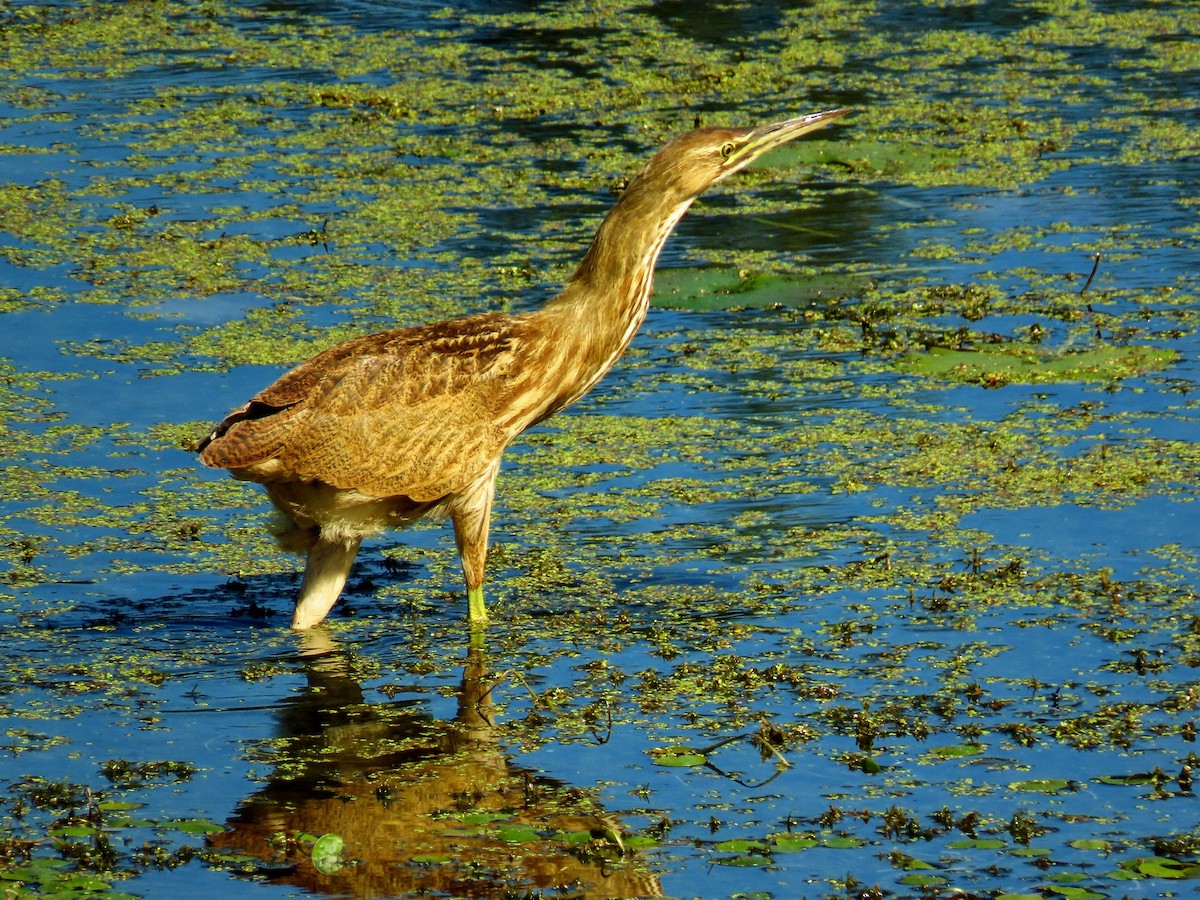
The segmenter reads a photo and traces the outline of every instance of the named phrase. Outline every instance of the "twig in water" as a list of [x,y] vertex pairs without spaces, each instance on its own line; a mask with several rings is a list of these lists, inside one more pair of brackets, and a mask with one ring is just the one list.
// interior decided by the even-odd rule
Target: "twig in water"
[[[1080,292],[1080,297],[1084,296],[1095,276],[1098,270],[1102,255],[1101,253],[1097,252],[1092,257],[1094,263],[1090,274]],[[1088,303],[1088,310],[1092,312],[1090,303]]]

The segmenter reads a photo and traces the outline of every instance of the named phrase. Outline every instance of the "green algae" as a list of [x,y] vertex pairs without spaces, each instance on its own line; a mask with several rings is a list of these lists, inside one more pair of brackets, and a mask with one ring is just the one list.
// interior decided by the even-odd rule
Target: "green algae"
[[[659,746],[711,746],[710,735],[765,734],[786,760],[838,764],[842,797],[797,812],[797,837],[773,831],[784,801],[729,795],[735,781],[697,765],[711,813],[655,784],[663,812],[699,828],[714,813],[750,833],[703,843],[701,855],[770,870],[777,855],[816,847],[889,853],[901,884],[936,838],[949,883],[1002,862],[1048,818],[1068,836],[1091,833],[1012,781],[1048,745],[1072,760],[1095,749],[1160,759],[1183,747],[1194,712],[1196,554],[1176,544],[1140,549],[1140,573],[1115,577],[1103,551],[1064,559],[1032,537],[999,542],[963,521],[979,511],[1122,510],[1149,498],[1195,499],[1195,443],[1155,433],[1194,419],[1191,376],[1176,348],[1196,327],[1194,279],[1124,286],[1123,269],[1151,251],[1147,228],[1088,226],[1067,192],[1059,224],[956,227],[969,210],[926,201],[957,185],[1020,193],[1077,171],[1165,165],[1195,148],[1174,78],[1195,68],[1186,40],[1198,23],[1187,4],[1114,12],[1071,3],[1027,3],[1021,24],[989,31],[950,27],[951,4],[922,4],[928,28],[901,27],[883,5],[815,3],[707,40],[661,9],[567,4],[535,13],[443,15],[422,32],[359,29],[314,18],[249,22],[251,11],[231,4],[86,4],[70,18],[29,5],[6,10],[2,96],[32,122],[81,120],[89,139],[122,152],[63,164],[44,148],[0,147],[14,161],[45,155],[49,173],[0,190],[5,261],[26,274],[62,266],[79,284],[3,290],[0,313],[115,304],[154,332],[60,339],[64,358],[167,377],[285,365],[362,330],[483,309],[530,307],[567,275],[619,184],[667,136],[694,121],[757,121],[844,101],[862,109],[829,139],[800,144],[702,202],[686,225],[753,223],[751,236],[673,242],[655,303],[659,310],[608,390],[513,448],[500,485],[489,588],[496,598],[495,650],[537,690],[497,690],[511,747],[584,746],[610,730]],[[28,760],[65,740],[41,726],[91,703],[156,705],[180,676],[169,650],[136,665],[121,657],[125,619],[188,608],[179,598],[118,604],[74,592],[29,606],[24,596],[65,575],[131,585],[148,573],[231,580],[186,602],[250,617],[286,607],[296,562],[273,551],[258,490],[201,472],[182,454],[225,408],[172,410],[162,426],[75,427],[55,399],[57,373],[3,370],[6,511],[2,608],[65,660],[47,667],[9,662],[0,703],[40,726],[7,738]],[[457,653],[457,562],[443,527],[435,524],[403,537],[414,544],[371,558],[333,630],[383,648],[401,617],[408,677],[451,672]],[[64,92],[172,64],[202,83],[162,84],[104,114],[60,111]],[[827,221],[870,205],[869,230],[895,242],[870,262],[829,260]],[[1192,878],[1194,847],[1149,857],[1134,840],[1114,846],[1111,870],[1129,878]],[[1044,685],[1023,675],[1018,640],[1061,636],[1079,668]],[[68,660],[79,652],[49,625],[83,615],[103,642],[83,675]],[[902,809],[903,796],[951,782],[954,809],[930,818]],[[277,659],[238,667],[248,687],[284,682],[290,665]],[[730,749],[739,772],[772,777],[775,756]],[[1157,412],[1134,413],[1122,398],[1135,391],[1178,398]],[[665,415],[625,414],[620,403],[665,392]],[[1127,78],[1085,64],[1081,48],[1117,58]],[[978,386],[1003,387],[1004,412],[979,410]],[[1077,294],[1094,251],[1106,259],[1092,294]],[[825,102],[833,71],[853,73],[853,87]],[[246,84],[210,85],[204,75],[232,66]],[[1154,802],[1180,805],[1181,783],[1164,783]],[[930,751],[987,746],[995,761]],[[670,838],[670,854],[692,853],[690,839]],[[1075,771],[1024,781],[1065,784]],[[254,868],[212,855],[214,868]],[[521,828],[514,846],[546,835]],[[475,40],[502,26],[507,41]],[[1072,863],[1056,840],[1051,862]]]
[[[380,225],[393,222],[410,231],[419,227],[427,249],[431,243],[432,216],[443,216],[443,233],[462,233],[462,210],[448,216],[439,206],[429,206],[423,186],[443,184],[451,195],[471,196],[480,193],[463,175],[487,176],[486,166],[476,169],[411,163],[431,155],[443,160],[469,158],[478,163],[492,163],[512,157],[509,141],[495,143],[496,155],[487,154],[488,143],[456,141],[452,135],[407,135],[397,126],[444,121],[445,114],[464,110],[463,98],[444,77],[431,78],[431,66],[444,73],[449,49],[456,46],[458,63],[467,70],[506,70],[483,46],[441,42],[436,50],[418,37],[379,33],[367,37],[346,27],[314,27],[298,48],[286,30],[267,28],[254,36],[238,29],[238,9],[222,9],[200,33],[204,47],[226,45],[225,58],[242,65],[281,66],[298,57],[310,60],[314,70],[329,69],[336,78],[346,79],[351,73],[338,70],[353,58],[358,73],[389,68],[384,59],[406,58],[407,78],[382,89],[345,82],[316,90],[284,81],[263,81],[252,96],[234,90],[199,106],[183,102],[201,90],[164,87],[159,97],[132,107],[133,113],[104,136],[111,138],[145,135],[142,163],[148,177],[161,179],[171,164],[188,159],[190,154],[162,156],[179,148],[207,147],[205,161],[216,160],[217,164],[183,176],[187,181],[177,184],[193,192],[212,182],[224,191],[230,179],[237,179],[243,191],[266,181],[246,177],[254,166],[267,162],[254,148],[285,145],[297,154],[280,165],[283,176],[299,179],[309,201],[326,198],[337,203],[351,218],[342,218],[341,228],[350,243],[368,235],[382,237]],[[201,295],[229,288],[238,264],[247,259],[233,242],[226,241],[221,254],[208,254],[209,263],[190,259],[176,226],[158,239],[159,248],[150,245],[131,256],[132,267],[141,270],[138,260],[154,269],[163,266],[178,272],[157,291],[143,273],[142,293],[186,289],[190,286]],[[12,226],[16,232],[52,245],[55,221],[87,220],[101,213],[98,223],[113,220],[100,206],[92,213],[77,204],[91,196],[108,195],[133,182],[127,177],[99,173],[88,191],[63,200],[67,216],[54,215],[47,192],[55,188],[53,181],[37,186],[35,202],[13,202],[8,208],[14,212],[23,209],[38,213],[25,227],[18,219]],[[876,142],[845,150],[845,160],[857,160],[867,171],[902,180],[926,180],[913,167],[930,165],[939,155],[926,152],[913,154],[904,141],[894,138],[888,142]],[[171,38],[183,44],[172,49],[180,64],[211,65],[220,57],[210,53],[194,56],[187,43],[194,35],[166,27],[153,27],[153,21],[166,22],[183,15],[183,10],[169,5],[158,17],[146,10],[116,17],[118,23],[126,15],[140,25],[122,30],[119,45],[141,40],[156,45]],[[354,202],[338,188],[340,172],[352,173],[359,183],[364,171],[371,172],[372,180],[380,184],[389,176],[403,178],[408,189],[381,197],[377,204],[406,204],[410,209],[399,222],[393,210],[361,202],[361,188],[354,188],[360,197]],[[555,32],[590,35],[583,49],[577,41],[565,41],[559,52],[571,54],[573,65],[589,69],[587,62],[605,42],[595,40],[596,22],[573,11],[565,14],[571,23],[557,26],[539,21],[538,34]],[[108,34],[115,34],[112,17],[103,12],[103,17],[84,17],[60,28],[45,20],[32,25],[44,38],[36,43],[48,50],[43,34],[50,29],[58,36],[53,48],[58,55],[68,55],[74,47],[82,47],[87,21],[103,22]],[[569,90],[552,83],[544,86],[543,93],[523,101],[537,108],[536,119],[563,114],[562,99],[585,87],[574,82]],[[393,149],[360,151],[358,155],[343,153],[333,163],[323,154],[319,164],[303,162],[303,150],[329,146],[331,142],[344,146],[370,147],[376,143],[391,144]],[[941,179],[983,164],[964,161],[964,155],[981,143],[959,144],[937,168],[946,170]],[[734,77],[721,77],[722,91],[736,90],[740,83],[753,84],[757,61],[742,57],[733,67]],[[798,39],[795,29],[803,26],[797,20],[780,29],[777,43],[789,53],[813,51],[815,43]],[[652,75],[680,91],[677,75],[683,59],[662,58]],[[568,142],[539,142],[541,156],[559,160],[578,149]],[[315,130],[295,128],[296,105],[309,105],[319,124]],[[531,115],[504,104],[504,113],[485,127],[485,134],[498,134],[509,117]],[[610,120],[615,126],[623,103],[634,103],[637,97],[611,96]],[[663,27],[648,16],[635,16],[648,38]],[[123,54],[91,61],[99,73],[119,74],[121,70],[105,69]],[[961,52],[959,46],[929,46],[927,41],[921,47],[921,54]],[[600,29],[600,37],[627,41],[630,31],[626,25],[619,34],[607,27]],[[860,59],[869,59],[880,52],[865,33],[858,36],[866,48]],[[534,186],[542,189],[530,197],[548,201],[544,186],[522,181],[519,188],[527,195]],[[729,66],[730,51],[714,53],[712,67]],[[822,154],[828,145],[799,145],[794,152]],[[336,51],[339,41],[355,41],[353,55]],[[1012,51],[1003,43],[992,52],[994,57],[1009,58]],[[694,43],[687,57],[688,70],[694,73],[697,62]],[[222,228],[222,218],[199,221],[212,231]],[[898,163],[888,155],[903,152],[912,154],[908,163]],[[993,137],[991,143],[1004,146],[1010,158],[1013,142]],[[26,72],[34,63],[21,59],[13,71]],[[37,69],[43,73],[54,68],[54,59],[43,61]],[[142,55],[143,65],[154,66],[156,57]],[[417,244],[397,245],[400,252],[419,248]],[[760,40],[775,40],[771,31],[755,36]],[[596,161],[606,149],[599,146],[592,151]],[[214,278],[213,265],[218,262],[222,278]],[[103,231],[93,235],[104,250]],[[38,253],[55,253],[51,246],[39,247]],[[83,248],[70,251],[78,258],[89,251]],[[1021,127],[1026,133],[1035,126],[1026,120]],[[1015,177],[1011,170],[999,176],[1006,181]],[[1012,165],[1011,159],[1006,164],[1002,159],[993,169]],[[1035,180],[1037,176],[1025,173],[1021,181]],[[323,119],[317,114],[323,109],[332,114]],[[675,50],[674,42],[658,48]],[[135,154],[124,162],[138,164]],[[870,128],[869,117],[858,129]],[[520,18],[509,27],[521,29]],[[522,97],[527,97],[529,84],[524,84]],[[877,107],[871,108],[870,116],[880,115]],[[512,195],[511,202],[521,202],[521,197]],[[390,40],[393,46],[374,46]],[[538,83],[546,82],[544,69]],[[707,75],[692,75],[703,82]],[[984,125],[989,134],[997,129]],[[255,249],[243,243],[242,250]]]

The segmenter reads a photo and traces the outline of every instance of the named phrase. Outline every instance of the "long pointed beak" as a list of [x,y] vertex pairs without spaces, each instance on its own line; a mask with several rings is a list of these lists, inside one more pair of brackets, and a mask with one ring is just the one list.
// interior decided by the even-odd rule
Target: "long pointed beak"
[[852,112],[851,108],[844,107],[789,119],[753,129],[733,151],[726,161],[726,166],[729,172],[739,170],[768,151],[786,142],[824,127],[834,121]]

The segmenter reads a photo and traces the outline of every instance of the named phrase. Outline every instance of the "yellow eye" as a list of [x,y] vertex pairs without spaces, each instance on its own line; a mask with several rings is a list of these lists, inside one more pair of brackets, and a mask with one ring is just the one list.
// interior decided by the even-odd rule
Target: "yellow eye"
[[736,148],[734,142],[727,142],[720,147],[720,154],[723,159],[728,159],[733,153]]

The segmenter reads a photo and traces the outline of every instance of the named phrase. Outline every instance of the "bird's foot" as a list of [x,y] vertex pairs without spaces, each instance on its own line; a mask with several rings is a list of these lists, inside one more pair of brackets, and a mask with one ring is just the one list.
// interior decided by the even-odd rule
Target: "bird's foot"
[[470,624],[474,625],[486,623],[488,619],[484,598],[482,585],[468,588],[468,619]]

